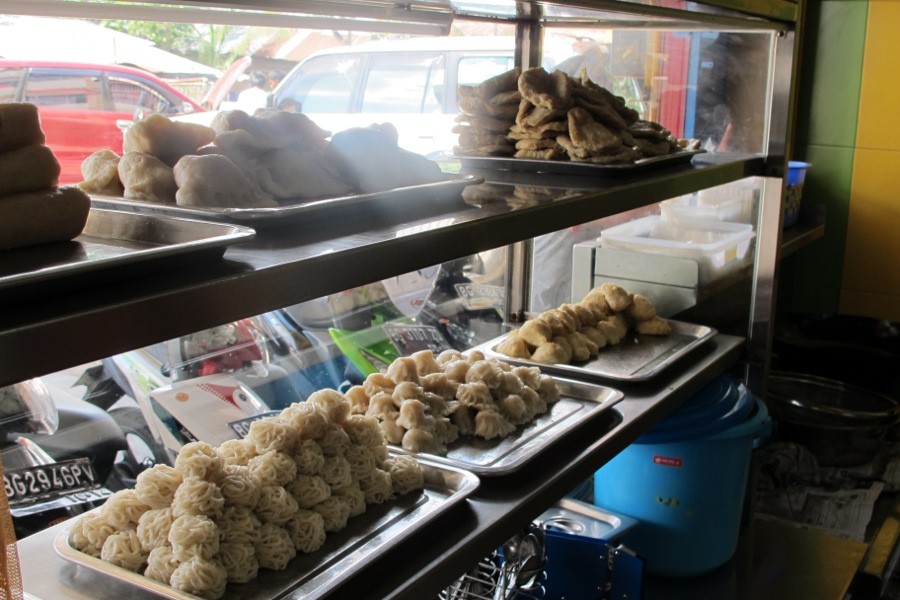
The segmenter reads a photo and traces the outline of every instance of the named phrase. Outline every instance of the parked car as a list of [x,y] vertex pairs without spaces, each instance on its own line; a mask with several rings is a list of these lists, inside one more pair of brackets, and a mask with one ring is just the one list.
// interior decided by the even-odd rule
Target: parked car
[[173,115],[204,111],[200,105],[161,79],[146,71],[122,66],[48,61],[0,60],[0,102],[29,102],[38,106],[47,145],[53,150],[62,167],[60,184],[76,183],[82,180],[80,168],[82,161],[95,151],[105,148],[122,153],[123,128],[138,118],[154,113]]

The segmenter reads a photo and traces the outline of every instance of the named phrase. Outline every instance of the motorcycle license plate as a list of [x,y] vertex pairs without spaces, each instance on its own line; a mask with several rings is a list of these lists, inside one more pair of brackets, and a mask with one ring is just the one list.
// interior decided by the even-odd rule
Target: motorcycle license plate
[[10,506],[20,506],[75,492],[93,489],[100,486],[97,475],[88,458],[78,458],[50,464],[33,466],[4,472],[4,483]]

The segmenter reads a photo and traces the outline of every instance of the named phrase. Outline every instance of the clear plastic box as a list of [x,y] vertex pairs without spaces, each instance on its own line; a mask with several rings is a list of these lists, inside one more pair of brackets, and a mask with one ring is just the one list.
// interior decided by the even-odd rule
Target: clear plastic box
[[605,247],[693,260],[698,264],[698,281],[700,285],[705,285],[741,268],[751,261],[750,249],[754,235],[752,225],[710,220],[670,221],[658,216],[648,216],[604,230],[600,235],[600,245]]
[[756,211],[760,194],[760,186],[754,180],[744,180],[714,187],[692,194],[682,196],[661,202],[660,207],[661,216],[667,220],[710,220],[749,224],[756,223]]

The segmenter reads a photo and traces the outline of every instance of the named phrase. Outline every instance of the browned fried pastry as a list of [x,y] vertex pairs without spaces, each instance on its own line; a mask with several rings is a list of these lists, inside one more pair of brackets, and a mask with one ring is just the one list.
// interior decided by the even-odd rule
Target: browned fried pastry
[[154,156],[158,158],[168,165],[173,166],[184,156],[192,154],[199,148],[212,142],[216,135],[214,130],[209,127],[192,123],[177,122],[159,114],[154,114],[132,124],[125,132],[123,147],[123,152],[137,152]]
[[509,107],[510,105],[517,108],[522,98],[520,93],[517,88],[510,91],[499,92],[487,100],[487,103],[494,106],[500,106]]
[[573,94],[587,99],[591,101],[598,99],[603,103],[607,104],[614,108],[623,118],[629,124],[639,120],[639,115],[637,111],[627,106],[623,97],[614,95],[613,93],[592,81],[589,77],[586,68],[582,68],[576,81],[573,85]]
[[538,126],[530,127],[526,127],[516,124],[509,128],[508,138],[517,140],[524,139],[554,138],[561,132],[568,132],[568,123],[565,121],[553,121]]
[[582,302],[589,304],[592,309],[599,311],[603,315],[597,320],[601,320],[610,314],[611,314],[612,310],[607,301],[604,293],[597,287],[588,292],[583,299]]
[[665,140],[672,134],[658,123],[652,121],[640,120],[629,125],[628,130],[635,138],[642,138],[654,140]]
[[255,179],[263,190],[277,199],[308,199],[336,197],[353,193],[353,188],[342,178],[342,174],[333,161],[328,160],[325,154],[316,148],[308,148],[301,150],[289,147],[269,151],[261,157],[254,171]]
[[128,199],[132,199],[169,204],[175,204],[177,188],[173,168],[164,163],[159,159],[150,155],[134,152],[126,152],[118,163],[118,177],[124,187],[123,196]]
[[590,339],[598,347],[598,351],[607,345],[607,340],[605,335],[600,330],[593,326],[582,327],[581,333]]
[[617,345],[622,341],[627,333],[627,327],[614,315],[605,320],[598,322],[596,327],[605,337],[608,345]]
[[628,126],[624,119],[615,109],[608,105],[596,103],[583,98],[576,98],[575,105],[586,110],[597,121],[616,131],[627,128]]
[[516,150],[542,150],[555,149],[561,151],[563,150],[555,140],[551,138],[542,138],[534,139],[530,138],[528,139],[518,140],[515,145]]
[[525,322],[519,330],[518,337],[522,339],[532,346],[539,346],[551,340],[553,336],[553,331],[550,325],[545,321],[538,319],[533,319]]
[[2,103],[0,107],[0,152],[7,152],[30,145],[45,143],[45,137],[40,125],[38,110],[35,105],[28,103]]
[[569,159],[575,161],[581,160],[588,157],[591,154],[589,150],[576,146],[568,135],[560,135],[555,138],[555,143],[565,150]]
[[465,123],[469,125],[483,130],[505,134],[509,129],[512,122],[507,119],[502,119],[481,115],[475,115],[462,113],[455,118],[456,123]]
[[465,98],[460,98],[459,103],[460,108],[463,112],[476,115],[480,115],[503,119],[514,119],[518,110],[517,104],[496,104],[483,100],[476,96]]
[[523,101],[520,105],[516,117],[516,123],[524,128],[537,127],[555,121],[564,121],[566,114],[566,110],[562,109],[552,109],[533,105],[527,101]]
[[656,309],[652,302],[646,297],[641,294],[637,293],[633,296],[632,302],[625,311],[627,317],[634,322],[648,321],[656,317],[657,313]]
[[568,109],[572,104],[571,89],[571,81],[568,75],[561,71],[556,71],[549,73],[541,67],[534,67],[523,72],[518,81],[518,88],[523,98],[527,100],[536,106],[551,109]]
[[517,150],[513,156],[517,158],[536,160],[558,160],[563,159],[567,156],[562,148],[557,148],[559,147],[541,150]]
[[90,209],[90,198],[82,189],[72,186],[52,188],[45,190],[12,194],[0,197],[0,250],[4,250],[54,242],[71,240],[79,235],[84,228]]
[[627,309],[633,301],[633,294],[629,292],[617,284],[609,282],[605,282],[599,286],[599,290],[605,297],[611,309],[616,312],[621,312]]
[[567,112],[569,135],[574,145],[589,152],[589,156],[601,155],[622,145],[622,139],[606,126],[594,120],[586,110],[576,107]]
[[50,148],[41,144],[32,144],[4,153],[0,154],[0,196],[14,193],[35,191],[47,189],[57,184],[60,171],[60,165]]
[[458,143],[460,147],[467,148],[475,148],[496,145],[508,145],[508,141],[505,134],[483,130],[476,128],[459,126],[459,134]]
[[256,185],[229,159],[222,155],[207,155],[205,156],[185,156],[174,166],[174,174],[178,189],[176,196],[176,203],[183,206],[202,206],[248,208],[276,207],[277,203]]
[[531,353],[526,342],[518,336],[518,329],[510,332],[504,340],[496,348],[497,352],[501,353],[510,357],[527,359],[531,358]]
[[671,325],[663,318],[656,316],[651,319],[646,321],[642,321],[637,324],[635,328],[638,333],[650,335],[669,335],[672,330]]
[[588,156],[583,158],[573,159],[582,162],[587,162],[595,164],[620,164],[633,162],[641,158],[640,152],[622,145],[619,149],[607,154]]
[[81,165],[81,170],[84,181],[77,185],[87,193],[117,196],[123,196],[124,188],[119,178],[118,171],[118,164],[121,158],[117,153],[107,149],[102,149],[85,158]]
[[516,67],[486,80],[475,86],[475,94],[483,99],[490,99],[502,93],[516,91],[519,78],[522,70]]
[[663,156],[671,153],[677,149],[677,145],[669,142],[668,140],[654,141],[644,138],[634,138],[634,142],[633,146],[645,157]]
[[566,350],[562,345],[552,342],[548,342],[536,348],[531,357],[531,360],[542,363],[549,364],[561,364],[569,362],[571,353]]

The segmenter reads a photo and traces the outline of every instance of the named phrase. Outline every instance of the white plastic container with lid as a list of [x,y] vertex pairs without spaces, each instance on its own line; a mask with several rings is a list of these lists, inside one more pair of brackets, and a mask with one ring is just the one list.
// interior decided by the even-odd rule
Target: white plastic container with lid
[[756,220],[756,211],[760,194],[760,185],[752,180],[743,180],[702,190],[696,194],[689,194],[661,202],[660,207],[661,216],[668,220],[713,220],[749,224],[754,224]]
[[740,269],[751,261],[750,249],[754,235],[752,225],[710,220],[668,221],[658,216],[647,216],[604,230],[600,237],[600,245],[605,247],[693,260],[698,263],[698,283],[704,285]]

